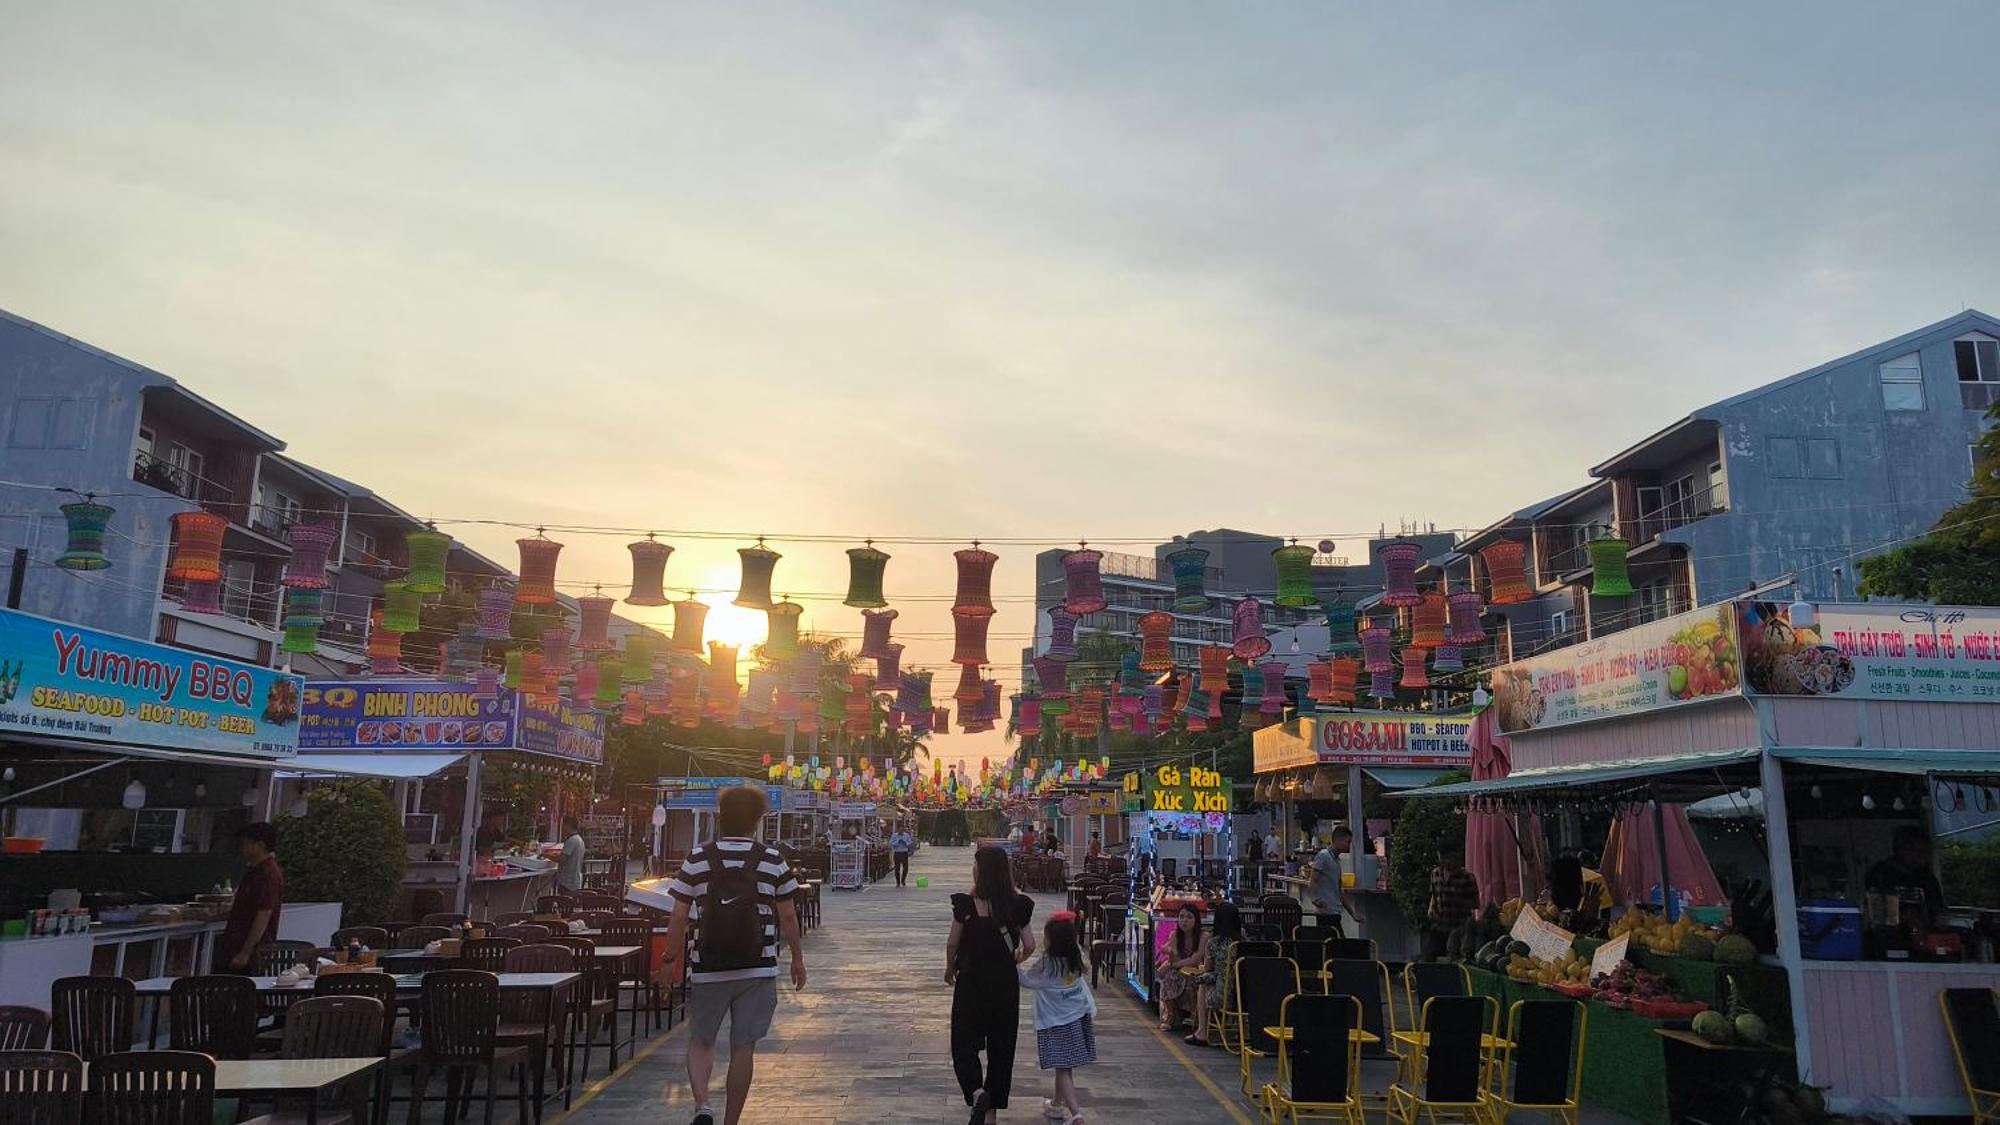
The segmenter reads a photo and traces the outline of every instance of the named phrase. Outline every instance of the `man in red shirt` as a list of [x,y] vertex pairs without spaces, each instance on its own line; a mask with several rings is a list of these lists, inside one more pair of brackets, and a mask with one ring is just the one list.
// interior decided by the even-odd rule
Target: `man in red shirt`
[[227,923],[215,946],[214,967],[217,972],[250,973],[258,946],[277,940],[284,889],[284,878],[274,853],[277,840],[274,827],[266,822],[256,822],[238,829],[237,838],[247,869],[236,892]]

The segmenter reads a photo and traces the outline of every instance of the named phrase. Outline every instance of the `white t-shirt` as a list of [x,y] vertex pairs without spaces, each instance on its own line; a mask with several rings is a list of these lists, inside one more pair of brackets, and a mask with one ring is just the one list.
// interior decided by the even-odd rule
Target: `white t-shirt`
[[1267,833],[1264,838],[1264,851],[1265,859],[1275,861],[1283,858],[1279,838],[1273,833]]
[[560,888],[571,891],[580,891],[584,888],[583,867],[586,844],[580,833],[573,833],[564,842],[557,875],[557,882]]

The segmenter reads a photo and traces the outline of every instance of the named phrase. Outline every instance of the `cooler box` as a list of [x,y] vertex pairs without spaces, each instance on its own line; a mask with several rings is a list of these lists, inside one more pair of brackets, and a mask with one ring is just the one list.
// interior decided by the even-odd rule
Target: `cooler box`
[[1797,913],[1802,957],[1811,960],[1859,960],[1862,955],[1862,911],[1858,905],[1844,900],[1813,900],[1799,906]]

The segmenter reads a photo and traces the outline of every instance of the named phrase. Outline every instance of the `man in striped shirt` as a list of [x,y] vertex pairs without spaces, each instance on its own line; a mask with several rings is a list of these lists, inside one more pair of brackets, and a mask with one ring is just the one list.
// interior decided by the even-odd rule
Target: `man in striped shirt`
[[[731,1053],[726,1083],[725,1125],[738,1125],[752,1083],[756,1042],[768,1033],[775,1011],[780,936],[790,953],[790,980],[802,990],[807,980],[794,901],[799,885],[779,851],[753,838],[768,806],[761,789],[733,786],[718,795],[719,838],[695,850],[666,887],[672,910],[666,946],[670,963],[686,947],[689,979],[687,1067],[697,1111],[690,1125],[715,1125],[708,1102],[716,1039],[725,1014],[730,1022]],[[692,940],[688,940],[690,918],[694,923]],[[635,889],[634,898],[650,893]]]

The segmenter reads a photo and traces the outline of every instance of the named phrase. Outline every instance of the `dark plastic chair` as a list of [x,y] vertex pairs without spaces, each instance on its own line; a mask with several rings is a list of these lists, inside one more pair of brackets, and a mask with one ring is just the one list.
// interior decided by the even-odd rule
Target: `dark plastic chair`
[[1281,937],[1288,937],[1299,924],[1303,914],[1302,908],[1296,899],[1284,894],[1266,894],[1259,899],[1258,904],[1261,912],[1258,923],[1275,927]]
[[194,1052],[169,1050],[113,1053],[90,1061],[84,1109],[93,1125],[212,1125],[215,1099],[215,1062],[207,1055]]
[[1374,939],[1361,938],[1327,937],[1324,941],[1324,959],[1355,960],[1380,960]]
[[448,939],[454,936],[454,931],[443,926],[428,924],[422,924],[402,927],[398,932],[395,939],[395,948],[405,950],[423,950],[430,942]]
[[[317,995],[298,1001],[288,1012],[280,1054],[285,1059],[361,1058],[377,1055],[383,1042],[384,1006],[374,998],[356,995]],[[347,1108],[354,1123],[366,1121],[372,1077],[343,1082],[318,1092],[318,1106]],[[342,975],[385,975],[381,974],[337,974]]]
[[1096,932],[1098,936],[1092,941],[1089,953],[1092,975],[1092,986],[1096,986],[1100,969],[1115,974],[1123,965],[1125,950],[1124,930],[1130,906],[1124,901],[1115,901],[1110,895],[1098,906]]
[[510,938],[526,944],[534,944],[542,942],[552,935],[552,929],[546,925],[527,923],[498,926],[494,932],[494,937]]
[[374,1049],[360,1053],[387,1056],[393,1055],[394,1025],[400,1002],[395,980],[391,974],[383,972],[357,972],[349,973],[322,974],[314,980],[313,997],[363,997],[375,1000],[383,1013],[380,1040]]
[[1278,1043],[1278,1080],[1263,1087],[1262,1099],[1268,1121],[1279,1121],[1289,1114],[1294,1121],[1305,1115],[1320,1117],[1337,1114],[1352,1125],[1362,1125],[1362,1104],[1358,1094],[1358,1051],[1351,1035],[1360,1020],[1359,1002],[1348,996],[1320,996],[1300,994],[1286,998],[1281,1008],[1279,1026],[1290,1028],[1291,1038]]
[[[553,995],[545,990],[510,990],[501,994],[500,1024],[496,1041],[503,1047],[527,1047],[535,1084],[533,1097],[538,1121],[543,1100],[545,1075],[562,1028],[570,1018],[569,1010],[552,1010]],[[541,944],[523,946],[507,951],[504,971],[511,973],[566,973],[575,971],[576,951],[562,946]],[[566,1079],[568,1059],[557,1059]]]
[[1427,1002],[1419,1017],[1419,1028],[1427,1038],[1417,1051],[1415,1065],[1417,1091],[1398,1081],[1389,1088],[1391,1116],[1413,1121],[1419,1109],[1433,1118],[1438,1110],[1479,1113],[1489,1106],[1490,1099],[1486,1092],[1487,1057],[1482,1039],[1493,1031],[1497,1016],[1497,1002],[1489,996],[1437,997]]
[[653,1030],[660,1028],[660,991],[652,973],[651,947],[653,936],[653,924],[649,919],[620,917],[607,920],[599,925],[599,936],[595,940],[599,946],[637,946],[646,951],[640,956],[637,969],[621,977],[620,994],[631,993],[629,1038],[637,1040],[642,1012],[649,1013]]
[[1280,955],[1296,962],[1301,968],[1302,991],[1312,993],[1325,993],[1324,983],[1317,974],[1327,958],[1324,941],[1311,937],[1288,939],[1280,942]]
[[587,892],[576,895],[574,910],[578,912],[599,912],[622,913],[623,909],[622,899],[614,895],[596,892]]
[[174,979],[169,991],[169,1034],[172,1050],[203,1053],[219,1059],[248,1059],[253,1052],[258,1016],[258,991],[251,978],[234,975],[205,975]]
[[515,938],[503,937],[489,937],[465,941],[461,946],[459,968],[494,973],[504,971],[505,961],[508,952],[521,946],[522,942]]
[[420,924],[428,926],[456,927],[461,925],[469,919],[469,915],[463,913],[435,912],[423,915],[420,919]]
[[78,1055],[66,1052],[9,1049],[0,1052],[0,1125],[79,1125],[84,1101],[84,1062]]
[[1227,1015],[1234,1015],[1238,1024],[1237,1040],[1243,1093],[1250,1094],[1251,1058],[1274,1054],[1277,1044],[1264,1029],[1278,1024],[1284,1000],[1300,991],[1299,966],[1287,958],[1239,957],[1234,960],[1235,981],[1234,996],[1237,1007]]
[[604,922],[616,919],[622,916],[619,912],[607,911],[580,911],[574,917],[583,922],[588,929],[599,929]]
[[1243,926],[1244,939],[1268,943],[1275,948],[1282,939],[1282,931],[1275,925],[1258,922],[1254,923],[1246,922]]
[[[500,1014],[500,992],[496,978],[490,973],[462,969],[432,971],[423,977],[421,1007],[424,1035],[412,1080],[409,1125],[419,1125],[430,1076],[442,1071],[447,1078],[445,1122],[454,1122],[461,1115],[460,1088],[462,1079],[466,1098],[470,1098],[473,1080],[483,1074],[485,1081],[485,1125],[492,1125],[499,1075],[503,1067],[520,1068],[527,1064],[528,1051],[521,1047],[500,1047],[496,1041]],[[516,1079],[518,1122],[530,1119],[527,1082]]]
[[574,897],[565,895],[544,895],[536,899],[535,914],[556,914],[566,917],[577,908],[577,901]]
[[1462,964],[1447,962],[1412,962],[1405,966],[1404,979],[1408,1011],[1413,1014],[1421,1012],[1425,1003],[1432,998],[1442,996],[1466,996],[1472,994],[1469,975]]
[[1235,947],[1237,957],[1267,957],[1274,958],[1282,956],[1282,947],[1280,942],[1275,940],[1244,940],[1238,942]]
[[34,1006],[0,1006],[0,1051],[40,1051],[47,1045],[49,1026],[48,1013]]
[[132,981],[118,977],[81,976],[58,979],[52,986],[52,1040],[55,1050],[75,1053],[88,1062],[109,1055],[130,1051],[132,1047],[136,1004],[136,990]]
[[274,976],[301,963],[312,965],[316,961],[320,947],[313,942],[296,940],[278,940],[259,945],[252,954],[252,976]]
[[[618,966],[613,962],[595,957],[595,944],[591,939],[576,937],[550,939],[550,944],[565,946],[572,951],[573,961],[570,970],[584,975],[586,986],[572,995],[573,1027],[577,1033],[570,1041],[569,1048],[572,1056],[580,1046],[583,1053],[580,1075],[588,1077],[591,1051],[597,1044],[597,1031],[606,1030],[607,1074],[617,1066],[617,1002],[619,990]],[[627,1039],[629,1057],[632,1040]]]
[[381,927],[367,926],[355,926],[336,930],[332,935],[330,942],[331,947],[341,950],[345,950],[352,940],[359,940],[364,947],[378,951],[390,948],[390,936],[387,930]]
[[1581,1111],[1581,1085],[1587,1029],[1587,1009],[1576,1000],[1519,1000],[1510,1007],[1505,1039],[1509,1044],[1500,1055],[1493,1096],[1500,1119],[1515,1110],[1547,1114],[1551,1120],[1562,1120],[1576,1125]]
[[1376,961],[1328,960],[1323,967],[1329,974],[1325,991],[1330,995],[1350,995],[1360,1001],[1362,1028],[1378,1037],[1378,1043],[1363,1046],[1363,1054],[1375,1058],[1389,1057],[1393,1053],[1390,1048],[1391,1034],[1394,1029],[1389,1016],[1389,987],[1386,966]]
[[2000,992],[1990,988],[1951,988],[1940,990],[1939,1003],[1958,1068],[1972,1108],[1975,1125],[2000,1121]]

